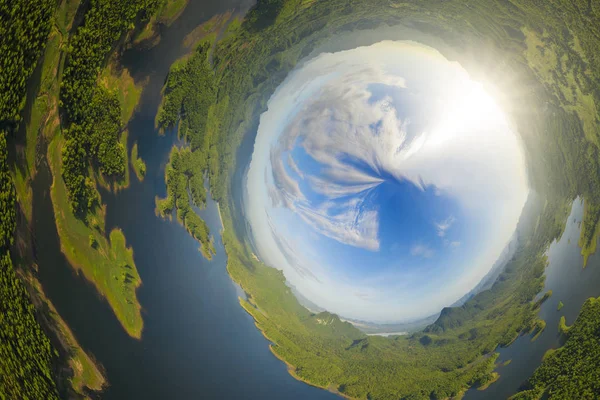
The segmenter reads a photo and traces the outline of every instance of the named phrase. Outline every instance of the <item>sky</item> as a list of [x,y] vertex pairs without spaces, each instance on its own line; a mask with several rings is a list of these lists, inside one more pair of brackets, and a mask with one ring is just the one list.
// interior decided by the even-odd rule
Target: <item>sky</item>
[[268,265],[283,271],[288,282],[313,303],[343,317],[379,323],[407,322],[433,315],[468,293],[487,273],[512,237],[528,194],[525,158],[518,134],[480,82],[474,82],[458,63],[448,61],[432,48],[414,42],[384,41],[371,45],[317,56],[293,70],[272,96],[261,118],[246,182],[245,207],[258,257]]

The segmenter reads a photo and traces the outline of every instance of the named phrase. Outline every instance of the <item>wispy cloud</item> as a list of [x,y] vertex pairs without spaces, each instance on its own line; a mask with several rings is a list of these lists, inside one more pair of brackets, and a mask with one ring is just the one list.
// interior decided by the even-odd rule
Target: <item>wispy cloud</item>
[[435,223],[435,226],[437,231],[437,235],[440,237],[445,237],[446,234],[448,230],[449,230],[456,220],[454,216],[451,215],[443,221],[439,222],[440,223]]
[[430,247],[426,245],[420,244],[416,244],[412,246],[410,250],[410,254],[415,257],[430,258],[432,258],[435,254],[435,250]]

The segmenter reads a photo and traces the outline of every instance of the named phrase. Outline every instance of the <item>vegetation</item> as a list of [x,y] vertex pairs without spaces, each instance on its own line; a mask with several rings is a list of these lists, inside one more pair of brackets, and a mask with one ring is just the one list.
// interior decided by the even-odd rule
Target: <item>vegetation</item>
[[[66,323],[57,312],[53,304],[46,296],[40,283],[32,273],[27,273],[24,277],[28,287],[28,290],[34,302],[35,308],[43,310],[40,314],[43,326],[48,326],[54,339],[52,343],[57,343],[57,348],[60,353],[64,353],[64,357],[68,360],[68,365],[71,371],[70,377],[64,377],[70,379],[70,385],[73,391],[80,396],[85,397],[89,396],[89,391],[101,391],[106,383],[103,374],[90,356],[84,352]],[[69,392],[66,396],[60,397],[76,397]]]
[[[595,399],[600,391],[600,344],[600,299],[591,298],[585,302],[575,323],[565,333],[567,339],[563,347],[545,356],[541,365],[529,380],[530,388],[512,397],[512,399],[536,399],[540,398],[555,399]],[[561,325],[564,325],[564,319],[561,319]]]
[[159,42],[160,38],[159,32],[161,25],[170,26],[183,12],[188,4],[189,0],[165,0],[160,2],[160,4],[154,14],[143,28],[134,34],[134,44],[155,45]]
[[588,257],[596,251],[598,238],[598,229],[600,229],[600,210],[600,204],[591,203],[589,200],[584,202],[584,224],[583,222],[579,242],[579,246],[582,248],[581,253],[584,258],[584,268],[587,264]]
[[138,147],[137,142],[133,144],[131,152],[131,163],[135,173],[139,181],[143,181],[144,177],[146,173],[146,165],[144,161],[138,155]]
[[480,380],[478,390],[486,390],[489,386],[495,382],[500,378],[500,374],[496,372],[492,372],[491,374],[487,375],[486,376],[483,380]]
[[558,326],[559,331],[562,335],[566,335],[571,327],[567,326],[565,317],[563,316],[562,315],[559,321],[559,328]]
[[60,135],[55,137],[48,147],[48,159],[54,178],[50,193],[53,204],[57,228],[61,241],[61,249],[71,264],[82,271],[88,280],[94,283],[100,294],[106,298],[124,328],[133,337],[140,339],[143,327],[143,322],[138,301],[136,295],[136,289],[142,284],[133,259],[133,251],[127,247],[123,233],[117,229],[112,230],[107,238],[104,228],[104,208],[99,208],[94,214],[88,215],[88,220],[84,222],[74,214],[70,212],[68,196],[65,183],[55,172],[60,170],[61,160],[61,147],[66,143]]
[[90,166],[108,177],[123,177],[127,168],[126,151],[120,143],[119,138],[122,128],[122,116],[129,112],[123,111],[116,92],[112,92],[97,84],[100,71],[118,39],[132,28],[132,24],[138,19],[147,20],[159,5],[159,0],[140,0],[128,2],[92,0],[85,16],[84,21],[70,41],[70,49],[61,84],[60,101],[65,113],[66,126],[65,133],[66,141],[63,147],[63,161],[62,176],[65,182],[73,212],[82,219],[99,204],[99,196],[89,175]]
[[[273,342],[272,351],[291,366],[294,376],[317,386],[334,389],[353,398],[446,398],[460,395],[467,387],[493,381],[494,358],[489,356],[498,345],[509,345],[521,332],[533,329],[534,335],[542,332],[546,324],[535,317],[541,301],[533,301],[543,287],[546,247],[562,233],[571,201],[578,195],[583,195],[590,211],[600,198],[597,113],[600,104],[599,45],[600,16],[595,8],[580,9],[573,3],[556,0],[544,2],[487,0],[474,3],[405,1],[393,2],[378,0],[350,3],[340,0],[307,3],[301,0],[264,1],[259,2],[242,23],[232,23],[219,42],[200,45],[195,53],[175,65],[168,77],[157,125],[164,130],[178,127],[179,135],[190,144],[190,149],[174,149],[166,176],[169,197],[156,202],[159,213],[164,214],[190,201],[185,189],[191,190],[194,203],[201,197],[193,194],[193,179],[201,180],[208,173],[211,193],[220,203],[224,224],[223,238],[228,256],[228,271],[250,296],[240,303],[254,318],[259,329]],[[529,202],[518,228],[523,243],[491,289],[480,293],[460,307],[444,309],[438,320],[421,333],[391,338],[368,337],[329,313],[313,314],[298,304],[280,271],[265,266],[252,257],[251,249],[233,223],[243,217],[231,197],[232,173],[239,161],[236,152],[245,137],[255,132],[269,97],[299,60],[330,36],[357,29],[404,23],[442,39],[451,52],[436,45],[470,69],[474,59],[490,81],[496,81],[512,90],[500,103],[518,124],[528,156],[531,185],[544,200]],[[593,213],[587,212],[582,236],[587,243],[598,222]],[[190,175],[183,173],[182,160],[195,165]]]
[[0,63],[0,129],[14,129],[21,118],[20,113],[23,106],[27,81],[33,72],[39,57],[46,44],[47,37],[51,27],[51,17],[55,7],[55,1],[49,0],[32,0],[14,1],[2,0],[0,4],[0,52],[2,56]]
[[[141,94],[141,87],[136,86],[128,71],[120,67],[117,59],[112,56],[119,41],[138,22],[146,20],[159,5],[159,1],[114,2],[92,1],[86,9],[82,24],[74,29],[69,42],[64,71],[59,60],[48,80],[48,87],[58,87],[44,93],[48,103],[62,106],[62,126],[46,123],[45,131],[48,137],[53,139],[48,149],[48,156],[54,179],[51,193],[62,250],[74,267],[80,268],[85,276],[92,281],[114,310],[119,320],[130,335],[139,338],[144,327],[135,291],[141,282],[133,261],[132,250],[126,247],[124,235],[117,229],[109,233],[104,231],[104,207],[97,189],[98,185],[116,191],[129,185],[129,176],[126,125],[133,113]],[[61,38],[67,37],[60,28]]]
[[559,311],[564,307],[564,303],[561,301],[560,300],[557,306],[557,311]]
[[541,334],[545,329],[546,327],[546,323],[544,320],[538,319],[532,326],[530,330],[530,333],[532,337],[531,341],[535,341]]
[[[193,203],[199,206],[203,206],[206,199],[204,184],[200,176],[194,174],[198,164],[198,159],[195,155],[200,153],[193,153],[187,148],[180,149],[173,147],[165,174],[167,189],[167,197],[163,199],[156,199],[156,205],[157,213],[163,217],[169,216],[176,210],[178,221],[183,224],[190,234],[201,243],[201,250],[204,256],[209,259],[215,254],[213,242],[208,226],[191,207],[190,194],[187,189],[191,187],[191,196]],[[195,183],[190,182],[192,176],[195,176]]]
[[179,120],[180,116],[183,116],[178,132],[179,136],[190,143],[192,150],[205,149],[204,145],[210,138],[206,132],[209,109],[216,99],[216,88],[214,74],[208,60],[211,43],[207,40],[203,40],[191,57],[182,59],[172,65],[164,90],[165,97],[157,115],[157,126],[162,130],[174,127]]
[[[36,147],[38,141],[55,136],[51,151],[55,181],[61,170],[56,161],[62,159],[59,149],[64,148],[67,162],[62,172],[72,192],[72,208],[82,220],[76,220],[70,209],[65,184],[61,181],[53,186],[52,195],[61,201],[54,204],[64,252],[89,278],[99,279],[97,284],[130,334],[139,338],[143,326],[134,290],[140,283],[133,261],[131,249],[127,248],[121,231],[113,230],[107,239],[103,230],[103,212],[95,186],[95,180],[106,184],[106,177],[121,185],[127,177],[126,135],[121,134],[138,101],[141,89],[136,87],[126,70],[113,68],[115,63],[100,71],[123,33],[131,29],[133,23],[142,21],[158,7],[159,1],[117,2],[94,0],[86,6],[83,26],[73,28],[79,1],[20,0],[12,1],[0,1],[0,49],[3,55],[0,64],[0,215],[0,398],[53,399],[59,396],[54,379],[59,357],[40,325],[39,320],[61,350],[66,351],[72,373],[71,384],[76,393],[84,397],[91,390],[100,390],[104,384],[104,378],[92,360],[79,346],[73,335],[43,293],[26,260],[18,260],[26,270],[16,269],[11,256],[16,215],[15,199],[27,225],[32,220],[32,195],[30,184],[36,170]],[[64,131],[68,144],[62,138],[59,117],[59,89],[64,115]],[[63,86],[61,81],[66,53],[68,58]],[[37,314],[31,300],[42,310]],[[59,379],[66,378],[61,371]]]
[[13,265],[10,248],[13,243],[16,224],[16,194],[9,168],[7,136],[16,132],[21,118],[21,110],[25,102],[26,84],[33,71],[44,48],[51,25],[51,18],[56,2],[43,0],[12,2],[0,1],[0,49],[2,53],[0,64],[0,329],[0,398],[45,399],[58,399],[57,388],[52,376],[52,368],[57,356],[49,340],[41,328],[23,282],[19,278]]
[[101,172],[108,176],[124,176],[126,165],[125,161],[126,151],[118,140],[121,128],[121,110],[119,102],[115,95],[102,88],[97,88],[96,92],[90,101],[85,124],[72,124],[65,134],[66,140],[62,150],[62,176],[66,185],[71,201],[71,210],[80,217],[84,218],[88,211],[99,205],[99,195],[95,188],[92,178],[88,176],[89,164],[88,157],[92,157]]
[[[32,197],[31,182],[36,172],[36,147],[40,136],[54,131],[58,124],[58,101],[59,83],[56,78],[62,66],[64,59],[61,51],[66,48],[69,34],[79,1],[65,1],[60,2],[54,13],[52,26],[45,49],[38,64],[39,85],[28,92],[25,108],[22,113],[24,118],[19,125],[19,129],[16,135],[11,138],[15,148],[14,157],[13,178],[15,185],[20,210],[28,221],[31,221],[32,207]],[[29,86],[34,86],[33,81]]]
[[121,66],[117,57],[113,55],[108,64],[103,70],[99,78],[99,86],[103,87],[116,95],[119,101],[121,108],[121,123],[124,127],[129,121],[133,114],[141,96],[142,89],[142,85],[137,85],[127,69]]
[[546,300],[552,296],[552,290],[548,290],[544,295],[539,298],[534,304],[534,308],[539,308]]
[[[111,305],[120,309],[115,312],[128,331],[138,338],[143,327],[134,289],[139,285],[139,278],[120,232],[116,234],[118,240],[109,242],[104,231],[104,214],[96,184],[118,189],[128,185],[127,136],[122,128],[131,117],[141,93],[126,69],[118,68],[114,57],[104,69],[105,59],[114,48],[111,42],[106,53],[102,49],[108,39],[99,47],[89,47],[87,40],[95,40],[108,32],[87,32],[92,29],[121,26],[129,30],[131,22],[106,24],[106,20],[95,20],[107,17],[104,2],[96,2],[85,14],[85,27],[71,27],[78,3],[64,1],[56,11],[53,19],[54,25],[49,37],[41,68],[40,86],[34,104],[31,119],[27,121],[26,162],[19,162],[15,169],[20,205],[24,210],[30,210],[31,205],[28,184],[34,173],[35,150],[38,134],[56,139],[50,147],[50,162],[55,178],[55,183],[51,192],[54,203],[55,214],[62,247],[69,260],[84,270],[84,275],[97,284]],[[93,83],[87,82],[93,97],[85,106],[85,117],[74,123],[70,120],[65,121],[68,128],[61,131],[59,121],[59,88],[61,95],[66,90],[63,83],[63,68],[65,51],[69,53],[67,85],[84,85],[82,77],[95,75]],[[69,184],[75,193],[80,193],[86,202],[78,205],[76,201],[66,201],[65,183]],[[112,8],[111,18],[121,18],[130,11]],[[56,177],[62,173],[68,179],[56,182]],[[62,166],[55,164],[62,157],[68,161]],[[91,60],[102,52],[100,64]],[[123,274],[135,277],[122,279],[120,271],[124,269]],[[73,34],[72,43],[67,45],[69,35]],[[61,148],[64,154],[54,153]],[[111,293],[122,289],[120,294]],[[63,135],[68,138],[66,145]]]
[[6,139],[4,133],[0,137],[0,296],[0,398],[45,399],[59,399],[55,383],[52,377],[52,365],[57,355],[36,319],[35,312],[22,281],[18,278],[13,267],[9,247],[12,243],[15,226],[15,194],[8,168]]

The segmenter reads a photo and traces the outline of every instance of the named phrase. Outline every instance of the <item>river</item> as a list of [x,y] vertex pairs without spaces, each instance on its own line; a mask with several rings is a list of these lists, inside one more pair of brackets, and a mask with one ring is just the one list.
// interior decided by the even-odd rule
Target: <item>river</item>
[[[497,361],[499,365],[496,370],[501,377],[487,389],[483,391],[472,389],[467,392],[464,399],[505,399],[517,392],[540,364],[543,356],[548,349],[561,347],[558,325],[561,316],[565,316],[567,325],[571,325],[576,319],[583,304],[588,298],[600,296],[600,254],[596,253],[588,258],[587,268],[583,268],[583,258],[578,244],[583,214],[583,202],[578,198],[573,204],[564,232],[560,239],[551,244],[547,253],[549,263],[545,271],[546,278],[543,293],[552,290],[552,296],[543,303],[537,315],[547,323],[546,328],[534,342],[529,334],[521,335],[516,341],[506,348],[497,349],[500,355]],[[564,306],[559,312],[557,308],[559,301],[564,302]],[[508,366],[501,365],[510,359]]]
[[172,132],[160,137],[154,129],[154,118],[160,99],[160,91],[171,63],[183,54],[182,42],[184,37],[198,25],[216,15],[234,8],[243,13],[251,4],[248,0],[224,0],[207,2],[192,1],[179,19],[164,31],[160,43],[150,50],[132,50],[124,54],[123,61],[137,82],[147,80],[138,109],[129,125],[129,144],[138,139],[140,156],[147,162],[146,179],[141,183],[131,174],[131,186],[115,195],[103,192],[103,200],[107,203],[106,232],[117,226],[123,229],[129,246],[133,246],[135,262],[143,283],[137,291],[145,324],[141,341],[130,338],[123,329],[105,300],[100,297],[92,284],[74,271],[61,252],[49,192],[52,177],[44,160],[33,183],[34,199],[34,251],[43,288],[82,346],[104,368],[110,386],[100,396],[104,399],[196,399],[338,399],[334,394],[297,381],[288,374],[285,364],[275,358],[268,348],[269,343],[255,327],[253,319],[239,306],[237,290],[226,272],[226,257],[219,234],[221,227],[216,203],[209,199],[207,208],[201,212],[215,237],[216,256],[209,262],[199,253],[199,245],[178,222],[159,219],[154,212],[154,196],[165,196],[164,170],[170,149],[176,138]]

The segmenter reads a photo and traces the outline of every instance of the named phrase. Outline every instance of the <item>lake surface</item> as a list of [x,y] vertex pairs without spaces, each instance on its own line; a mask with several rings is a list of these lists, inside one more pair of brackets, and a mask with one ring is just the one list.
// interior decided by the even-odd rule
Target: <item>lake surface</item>
[[[596,253],[588,258],[587,266],[583,269],[583,258],[578,244],[583,213],[583,202],[579,199],[574,201],[562,238],[551,244],[547,252],[549,263],[545,271],[546,278],[543,293],[552,289],[553,295],[543,303],[537,315],[547,323],[546,328],[534,342],[529,334],[521,335],[510,347],[497,349],[500,355],[497,361],[500,365],[496,370],[501,377],[487,389],[482,392],[471,388],[463,399],[505,399],[517,392],[540,364],[543,356],[548,349],[561,347],[561,343],[558,328],[560,317],[565,316],[567,325],[571,325],[576,319],[584,302],[589,298],[600,296],[600,254]],[[564,302],[564,306],[559,312],[557,308],[559,301]],[[507,360],[512,360],[507,366],[500,366]]]
[[253,319],[238,305],[238,293],[226,270],[226,258],[219,234],[221,227],[216,203],[209,199],[206,210],[201,211],[215,237],[216,256],[210,261],[205,260],[199,251],[199,245],[178,222],[159,219],[154,212],[155,196],[165,196],[164,170],[170,149],[177,140],[172,132],[160,137],[154,129],[154,118],[160,98],[160,91],[171,63],[184,53],[180,45],[187,33],[214,15],[234,8],[243,13],[252,2],[235,0],[204,2],[192,0],[180,19],[164,31],[161,42],[151,50],[126,52],[123,61],[137,81],[149,79],[142,95],[139,108],[129,125],[129,141],[139,140],[139,154],[147,162],[147,176],[141,184],[131,173],[131,186],[118,194],[102,193],[107,209],[106,232],[120,226],[134,252],[134,258],[143,283],[138,292],[145,324],[142,339],[138,341],[129,337],[120,325],[106,301],[98,295],[93,285],[74,271],[61,252],[49,192],[52,177],[44,161],[34,182],[34,250],[39,269],[39,275],[45,291],[84,348],[105,368],[109,386],[100,396],[104,399],[197,399],[334,399],[338,397],[326,391],[312,387],[295,380],[287,373],[286,366],[272,355],[268,347],[269,343],[255,327]]

